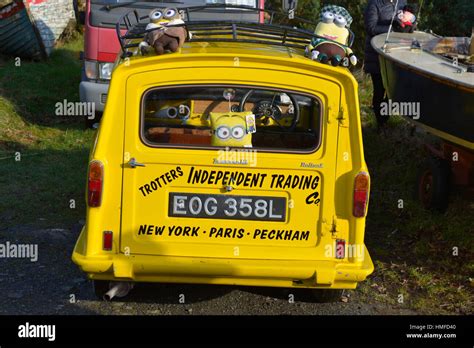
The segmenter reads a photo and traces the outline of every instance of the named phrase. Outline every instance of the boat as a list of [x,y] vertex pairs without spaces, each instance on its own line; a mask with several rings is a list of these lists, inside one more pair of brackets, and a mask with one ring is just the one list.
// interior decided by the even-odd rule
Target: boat
[[454,37],[442,37],[424,32],[413,33],[394,33],[378,35],[372,39],[371,44],[378,53],[383,80],[389,99],[387,104],[396,106],[402,111],[401,105],[419,106],[417,115],[399,113],[416,126],[436,137],[437,142],[424,141],[424,146],[429,156],[420,165],[417,194],[420,201],[425,208],[443,214],[448,207],[450,191],[456,186],[470,201],[474,196],[474,39]]
[[382,34],[373,38],[371,44],[379,55],[381,71],[390,103],[413,105],[408,103],[417,103],[420,111],[416,118],[411,115],[403,115],[411,122],[439,138],[470,150],[474,150],[474,63],[472,59],[473,49],[470,38],[441,37],[431,33],[414,31],[414,33],[390,33],[387,40],[387,34]]
[[0,0],[0,53],[8,56],[32,59],[39,59],[46,58],[51,53],[54,46],[71,20],[75,20],[75,16],[72,1],[66,0]]
[[0,3],[0,53],[10,56],[34,59],[40,59],[46,57],[46,52],[41,38],[33,23],[26,7],[22,0],[14,0],[7,3],[4,1]]

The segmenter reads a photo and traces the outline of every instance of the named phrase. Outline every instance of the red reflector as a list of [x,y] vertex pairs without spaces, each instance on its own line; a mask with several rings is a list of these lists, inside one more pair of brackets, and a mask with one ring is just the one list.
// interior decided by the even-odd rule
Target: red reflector
[[97,60],[100,62],[114,62],[117,56],[117,53],[99,52],[98,51]]
[[366,215],[370,183],[370,179],[368,174],[364,172],[360,172],[356,177],[354,186],[353,207],[353,215],[356,217],[363,217]]
[[88,181],[88,207],[98,207],[101,205],[103,182],[103,164],[99,161],[92,161],[89,166]]
[[102,182],[99,180],[90,180],[89,183],[89,188],[91,191],[98,192],[100,191]]
[[103,234],[103,249],[108,251],[112,250],[113,240],[113,232],[111,231],[104,231]]
[[338,240],[340,239],[336,240],[336,244],[335,255],[336,259],[344,259],[345,257],[345,247],[346,243],[345,240]]

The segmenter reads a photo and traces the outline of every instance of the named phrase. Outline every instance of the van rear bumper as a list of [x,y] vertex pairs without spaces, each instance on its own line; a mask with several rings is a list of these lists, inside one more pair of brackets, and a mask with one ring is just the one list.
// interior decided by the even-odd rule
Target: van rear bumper
[[98,280],[175,283],[190,283],[285,287],[353,289],[373,271],[374,267],[369,254],[365,248],[365,255],[362,263],[340,263],[333,261],[319,261],[267,260],[259,259],[219,258],[186,257],[164,256],[111,254],[106,255],[87,256],[80,251],[85,250],[84,245],[80,245],[84,240],[81,235],[76,245],[72,259],[91,279]]

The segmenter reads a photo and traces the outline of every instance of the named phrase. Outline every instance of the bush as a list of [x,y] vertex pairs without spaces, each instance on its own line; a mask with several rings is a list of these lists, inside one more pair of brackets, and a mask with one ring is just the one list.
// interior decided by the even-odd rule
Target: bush
[[425,0],[421,10],[419,27],[423,30],[430,29],[437,34],[444,36],[471,36],[472,29],[474,25],[474,1],[470,0]]

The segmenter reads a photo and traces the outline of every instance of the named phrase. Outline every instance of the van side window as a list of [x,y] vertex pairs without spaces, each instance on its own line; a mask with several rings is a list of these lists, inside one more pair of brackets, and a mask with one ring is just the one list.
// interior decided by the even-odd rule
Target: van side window
[[144,142],[152,146],[193,147],[197,148],[220,147],[242,147],[280,151],[310,151],[316,149],[320,142],[321,105],[319,99],[303,94],[280,90],[233,86],[192,86],[149,90],[144,94],[142,102],[141,131]]

